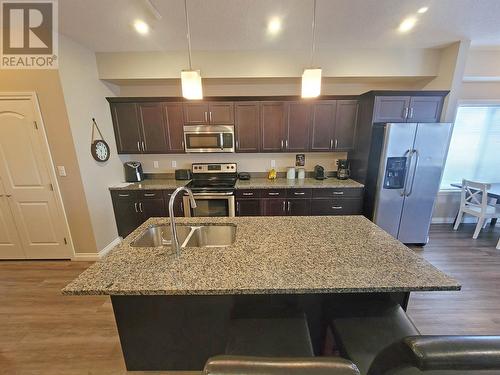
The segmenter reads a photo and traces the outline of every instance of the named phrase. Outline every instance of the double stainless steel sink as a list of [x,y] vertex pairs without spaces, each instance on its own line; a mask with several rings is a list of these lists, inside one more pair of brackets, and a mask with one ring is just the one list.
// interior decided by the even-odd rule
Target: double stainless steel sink
[[[236,225],[232,224],[216,225],[218,224],[202,225],[187,225],[177,224],[176,226],[179,242],[182,248],[189,247],[225,247],[229,246],[235,242],[236,234]],[[130,245],[133,247],[150,247],[171,246],[171,230],[170,225],[151,225],[140,234]]]

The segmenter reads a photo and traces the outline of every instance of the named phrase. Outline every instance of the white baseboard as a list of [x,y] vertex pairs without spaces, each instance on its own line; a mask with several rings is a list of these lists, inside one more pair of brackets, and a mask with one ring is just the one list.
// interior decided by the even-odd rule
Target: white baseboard
[[77,261],[96,261],[103,257],[110,251],[119,244],[121,243],[122,239],[121,237],[118,237],[112,241],[105,247],[97,253],[75,253],[75,255],[72,260]]

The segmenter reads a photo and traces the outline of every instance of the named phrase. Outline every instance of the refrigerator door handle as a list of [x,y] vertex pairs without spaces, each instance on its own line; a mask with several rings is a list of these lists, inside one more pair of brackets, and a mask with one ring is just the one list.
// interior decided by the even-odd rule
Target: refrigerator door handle
[[413,169],[412,176],[411,184],[410,185],[410,189],[406,195],[407,197],[411,195],[413,190],[414,181],[419,159],[419,155],[418,150],[414,149],[412,151],[412,155],[415,154],[415,165]]
[[402,196],[406,196],[406,189],[409,175],[409,171],[411,166],[412,158],[412,149],[408,149],[404,154],[404,155],[402,156],[407,158],[407,167],[404,180],[403,188],[401,193],[399,194]]

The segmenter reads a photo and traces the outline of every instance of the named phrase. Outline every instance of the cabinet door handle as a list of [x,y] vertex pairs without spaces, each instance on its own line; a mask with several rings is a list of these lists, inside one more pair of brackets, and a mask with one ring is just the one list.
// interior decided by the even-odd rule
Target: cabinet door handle
[[147,197],[153,197],[157,195],[154,193],[145,193],[144,196]]
[[287,202],[288,208],[288,213],[290,213],[291,209],[291,202],[289,201]]
[[283,211],[286,212],[286,201],[283,201]]
[[305,195],[305,192],[294,192],[294,195]]
[[210,110],[209,114],[209,118],[211,124],[212,122],[212,113]]
[[342,206],[333,206],[330,208],[337,210],[339,210],[343,208]]
[[283,150],[284,146],[284,142],[285,141],[281,140],[281,150]]
[[146,151],[145,143],[146,142],[142,141],[142,150],[145,151]]
[[405,120],[408,116],[409,112],[409,108],[407,107],[405,107],[403,111],[403,117]]
[[276,196],[280,194],[281,193],[275,192],[269,192],[268,195],[271,196]]
[[137,145],[138,151],[141,151],[140,142],[141,141],[137,141]]
[[127,194],[118,194],[119,197],[128,197],[131,195]]
[[333,149],[333,139],[331,139],[330,142],[330,149]]
[[245,192],[241,195],[246,196],[252,196],[255,194],[252,192]]
[[236,147],[238,150],[239,148],[239,141],[237,140],[235,141]]
[[334,146],[335,149],[339,148],[338,147],[338,141],[339,140],[335,139]]
[[414,109],[412,106],[409,110],[409,118],[413,118],[414,110]]
[[236,201],[236,210],[239,215],[240,209],[240,202],[238,201]]
[[208,122],[207,113],[205,110],[204,115],[206,124]]
[[138,209],[138,205],[136,201],[134,204],[135,212],[138,213],[139,212]]
[[285,149],[288,149],[288,140],[289,139],[285,140]]
[[342,191],[335,191],[334,190],[333,195],[342,195],[345,193]]
[[141,202],[140,201],[139,206],[140,212],[143,213],[143,203]]

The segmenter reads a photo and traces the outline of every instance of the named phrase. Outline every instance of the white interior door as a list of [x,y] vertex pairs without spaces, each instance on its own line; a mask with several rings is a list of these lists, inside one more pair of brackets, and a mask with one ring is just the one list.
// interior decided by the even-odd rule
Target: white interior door
[[8,203],[8,198],[3,187],[1,179],[0,182],[0,259],[21,259],[26,258],[21,242],[19,238],[17,229],[15,225],[13,216]]
[[[55,184],[50,162],[50,155],[41,124],[36,118],[37,110],[33,98],[29,97],[24,97],[17,99],[0,98],[0,176],[5,191],[3,201],[7,196],[7,204],[12,214],[25,258],[33,259],[64,258],[70,258],[72,252],[67,240],[67,228],[62,209],[62,205],[54,189]],[[9,225],[9,234],[13,230],[13,226]],[[11,239],[16,237],[11,234]]]

